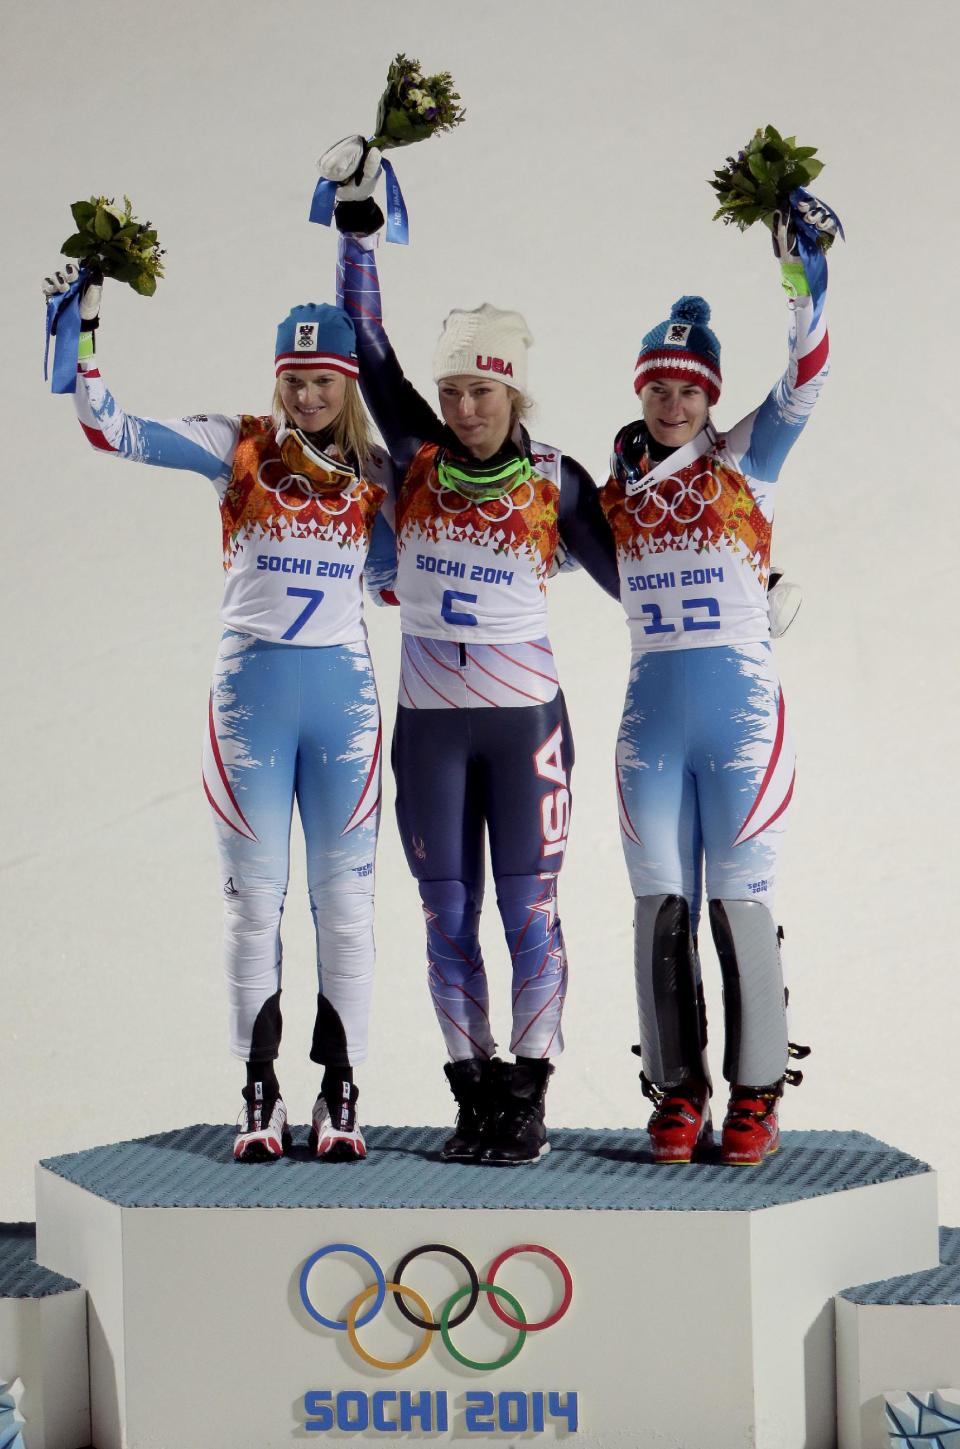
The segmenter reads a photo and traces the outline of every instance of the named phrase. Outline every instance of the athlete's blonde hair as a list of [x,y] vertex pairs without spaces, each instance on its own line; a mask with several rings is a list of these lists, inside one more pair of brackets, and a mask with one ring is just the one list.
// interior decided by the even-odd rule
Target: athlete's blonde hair
[[525,424],[529,415],[533,410],[535,405],[533,400],[528,396],[514,388],[508,387],[511,404],[511,428],[518,423]]
[[[367,463],[374,448],[369,417],[364,406],[356,379],[349,377],[345,379],[345,391],[343,405],[334,423],[334,444],[344,458],[354,458],[361,469]],[[271,412],[278,427],[284,423],[294,425],[282,402],[279,378],[275,384]]]

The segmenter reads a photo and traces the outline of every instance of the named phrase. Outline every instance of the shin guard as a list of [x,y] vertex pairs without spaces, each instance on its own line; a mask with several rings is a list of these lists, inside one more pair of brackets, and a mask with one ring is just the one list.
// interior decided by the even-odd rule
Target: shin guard
[[641,1051],[645,1076],[659,1088],[671,1087],[701,1075],[701,1036],[695,961],[688,902],[679,895],[639,896],[635,903],[635,975],[641,1039]]
[[722,972],[725,1025],[724,1077],[732,1084],[760,1087],[779,1083],[787,1069],[788,1051],[783,977],[777,929],[769,910],[759,901],[711,900],[709,906],[710,922]]

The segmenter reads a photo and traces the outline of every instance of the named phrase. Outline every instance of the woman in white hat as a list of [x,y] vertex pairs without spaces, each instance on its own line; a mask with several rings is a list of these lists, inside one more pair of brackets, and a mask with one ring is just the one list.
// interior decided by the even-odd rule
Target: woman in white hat
[[[312,1114],[310,1149],[324,1160],[356,1160],[367,1152],[357,1118],[353,1068],[365,1059],[373,964],[373,874],[380,801],[381,732],[378,701],[362,615],[362,576],[372,591],[393,582],[393,547],[368,555],[375,522],[390,486],[390,460],[373,446],[357,383],[354,325],[341,309],[321,303],[297,307],[279,324],[275,352],[276,381],[273,416],[194,415],[160,422],[126,413],[107,389],[93,350],[102,288],[92,283],[84,289],[76,401],[81,426],[91,445],[109,455],[202,474],[214,485],[220,505],[226,578],[220,616],[225,626],[214,671],[204,743],[203,782],[215,826],[221,860],[231,1051],[246,1063],[246,1082],[233,1155],[240,1162],[269,1161],[280,1157],[291,1139],[275,1067],[281,1037],[281,918],[288,881],[290,823],[296,798],[306,842],[308,891],[316,927],[319,992],[310,1058],[325,1069]],[[78,277],[69,263],[45,282],[47,296],[66,290]],[[171,507],[170,483],[158,479],[157,504]]]
[[723,1071],[731,1089],[721,1144],[722,1162],[759,1164],[780,1144],[776,1105],[790,1073],[788,1044],[779,930],[772,914],[777,864],[794,783],[794,753],[771,649],[767,593],[773,513],[780,470],[819,396],[828,368],[828,340],[821,295],[813,297],[794,229],[833,231],[833,214],[814,201],[802,205],[796,221],[778,217],[773,239],[791,309],[788,368],[762,404],[723,436],[714,429],[708,411],[721,395],[720,348],[703,298],[683,297],[643,339],[634,380],[644,417],[619,431],[601,501],[616,540],[621,586],[632,642],[631,669],[617,751],[621,832],[635,903],[635,971],[640,1024],[643,1091],[655,1102],[648,1129],[656,1162],[684,1162],[712,1141],[705,1026],[697,949],[704,863],[709,917],[724,982],[725,1044]]
[[[570,823],[572,740],[547,629],[545,584],[561,545],[613,595],[618,587],[612,540],[589,475],[556,447],[532,441],[525,427],[529,333],[522,315],[485,305],[448,316],[433,356],[440,417],[406,380],[383,328],[372,242],[383,218],[371,197],[380,159],[356,136],[337,144],[320,161],[322,175],[341,184],[336,217],[342,236],[338,277],[342,303],[355,321],[363,394],[402,474],[396,500],[397,584],[403,639],[399,706],[393,750],[399,825],[406,857],[419,886],[426,919],[429,986],[449,1058],[445,1071],[459,1108],[456,1128],[441,1150],[446,1160],[508,1165],[536,1161],[548,1150],[543,1104],[554,1059],[560,1054],[567,965],[555,894]],[[513,1063],[497,1060],[488,1014],[488,986],[479,944],[485,831],[511,964]]]

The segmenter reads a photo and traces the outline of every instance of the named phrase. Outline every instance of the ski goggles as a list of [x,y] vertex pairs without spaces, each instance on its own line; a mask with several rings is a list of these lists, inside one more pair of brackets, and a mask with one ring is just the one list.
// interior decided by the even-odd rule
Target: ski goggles
[[337,480],[336,486],[340,487],[344,479],[355,479],[358,475],[356,469],[342,459],[334,457],[317,446],[301,428],[288,426],[278,438],[281,449],[281,455],[289,466],[296,466],[298,460],[288,455],[290,450],[283,451],[288,439],[298,445],[306,461],[313,464],[334,475]]
[[441,452],[437,461],[438,478],[442,487],[455,492],[475,503],[493,500],[511,492],[531,477],[533,472],[531,463],[525,455],[519,454],[507,461],[488,468],[463,460],[452,462],[445,452]]
[[623,426],[615,437],[610,460],[610,474],[629,491],[635,491],[645,473],[644,465],[647,441],[646,430],[642,421],[638,420]]

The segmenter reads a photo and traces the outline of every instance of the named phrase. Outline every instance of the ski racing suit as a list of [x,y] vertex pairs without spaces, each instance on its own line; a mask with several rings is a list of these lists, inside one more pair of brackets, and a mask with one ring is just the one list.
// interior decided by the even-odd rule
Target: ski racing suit
[[224,629],[214,669],[203,748],[203,783],[216,830],[223,887],[230,1050],[243,1061],[272,1061],[278,1055],[281,1031],[281,921],[289,871],[289,836],[295,799],[305,835],[309,898],[316,931],[319,992],[310,1058],[330,1068],[351,1067],[365,1060],[374,957],[373,916],[374,864],[380,801],[381,737],[379,705],[362,616],[362,577],[372,591],[390,586],[395,564],[390,529],[378,527],[376,548],[367,556],[374,525],[390,488],[390,460],[376,453],[358,476],[333,449],[313,456],[269,417],[197,415],[162,422],[125,413],[107,388],[94,359],[80,362],[76,400],[81,426],[92,445],[114,456],[200,473],[212,482],[220,504],[226,577],[221,613]]
[[484,881],[484,826],[488,834],[498,904],[512,967],[512,1052],[524,1057],[551,1058],[562,1052],[561,1020],[568,966],[557,908],[557,873],[562,865],[570,821],[573,742],[547,631],[546,580],[560,542],[614,597],[618,588],[612,538],[601,513],[595,485],[578,463],[516,429],[514,439],[532,463],[533,477],[492,501],[476,503],[440,485],[436,460],[441,447],[462,455],[462,446],[405,378],[383,328],[372,237],[341,237],[337,297],[355,322],[362,391],[402,476],[396,499],[397,586],[403,636],[399,704],[393,750],[399,828],[409,867],[418,883],[426,920],[428,977],[432,999],[451,1061],[492,1057],[495,1047],[489,1020],[488,989],[478,936]]
[[599,495],[617,544],[621,594],[631,638],[631,667],[617,748],[616,777],[623,848],[635,902],[635,969],[644,1075],[661,1089],[700,1074],[705,1032],[696,948],[704,858],[710,922],[723,977],[725,1024],[724,1076],[732,1083],[760,1087],[780,1081],[786,1072],[788,1046],[778,928],[772,915],[778,858],[794,784],[795,755],[770,645],[766,590],[777,483],[786,455],[802,431],[828,372],[828,336],[822,310],[805,294],[791,299],[788,368],[761,405],[686,465],[631,493],[613,477]]

